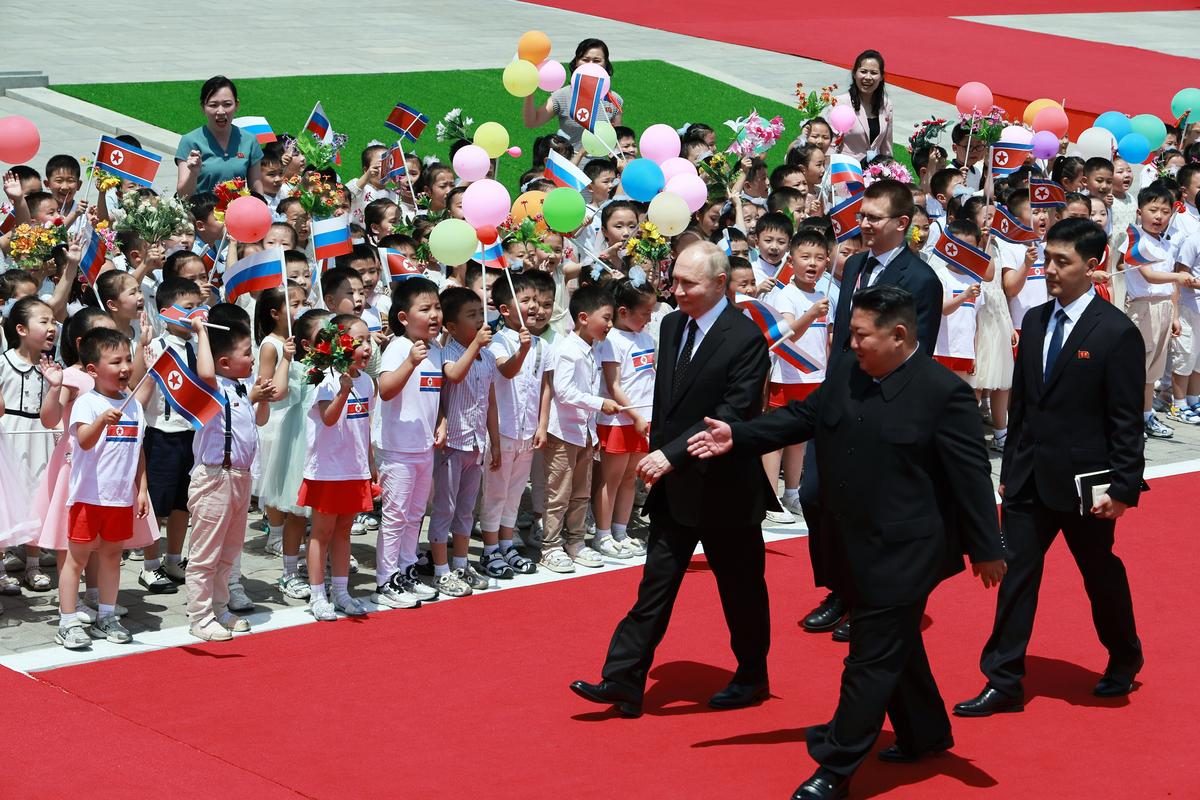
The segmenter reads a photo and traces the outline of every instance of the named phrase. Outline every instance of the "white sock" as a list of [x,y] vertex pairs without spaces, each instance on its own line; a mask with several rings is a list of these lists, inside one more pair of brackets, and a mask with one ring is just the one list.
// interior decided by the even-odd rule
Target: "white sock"
[[40,570],[40,558],[38,555],[30,556],[27,555],[25,559],[26,570]]
[[310,582],[310,603],[314,604],[318,602],[323,602],[327,600],[325,587],[324,583],[312,584]]
[[785,501],[798,501],[798,487],[796,488],[785,488],[783,497]]
[[1181,410],[1189,406],[1185,398],[1174,398],[1173,403],[1174,408]]
[[285,555],[283,559],[284,564],[283,569],[283,577],[287,578],[295,576],[299,559],[298,555],[289,556]]
[[997,438],[1004,438],[1007,434],[1007,427],[1003,428],[998,428],[994,429],[994,436]]
[[87,588],[84,594],[85,602],[89,605],[95,607],[99,605],[99,593],[98,588]]
[[161,559],[152,559],[146,558],[143,563],[143,569],[146,571],[152,572],[158,569],[161,565]]
[[616,541],[621,541],[628,538],[627,531],[627,525],[613,522],[612,527],[612,535]]
[[451,562],[454,570],[465,569],[468,564],[468,558],[464,557],[452,556]]
[[332,588],[334,598],[339,598],[348,597],[348,577],[335,577],[332,578]]
[[612,534],[611,529],[601,529],[597,528],[595,532],[595,541],[598,542],[602,541],[605,537],[611,538]]
[[450,569],[448,564],[434,564],[434,572],[436,578],[449,573]]
[[179,565],[182,560],[182,554],[174,554],[168,553],[165,557],[165,565]]
[[113,616],[115,612],[115,606],[101,603],[98,606],[98,617],[102,619],[106,617]]
[[499,550],[499,544],[494,545],[485,545],[482,552],[486,555],[490,555],[495,552]]
[[276,542],[282,540],[283,530],[283,525],[277,526],[269,526],[268,543]]
[[[500,539],[498,547],[502,552],[506,552],[514,547],[513,539]],[[485,550],[486,553],[486,547]]]
[[1144,421],[1148,423],[1153,415],[1153,411],[1147,411],[1143,413]]
[[1198,403],[1200,403],[1200,396],[1192,395],[1187,395],[1186,399],[1189,406],[1193,406]]
[[78,613],[74,612],[68,613],[64,612],[60,612],[60,629],[65,629],[70,627],[78,618]]

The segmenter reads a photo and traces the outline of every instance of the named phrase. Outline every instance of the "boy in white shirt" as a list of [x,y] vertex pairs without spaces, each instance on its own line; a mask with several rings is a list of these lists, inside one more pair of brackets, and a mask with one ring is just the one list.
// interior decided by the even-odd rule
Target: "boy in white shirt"
[[1200,424],[1200,320],[1200,232],[1196,232],[1176,244],[1174,259],[1175,272],[1193,278],[1188,285],[1182,285],[1179,290],[1179,305],[1180,335],[1172,339],[1170,347],[1172,362],[1173,404],[1167,416],[1173,421],[1195,425]]
[[780,212],[772,212],[761,216],[755,227],[755,233],[758,257],[752,261],[759,298],[771,303],[769,295],[777,289],[775,278],[786,262],[793,232],[793,226],[790,218]]

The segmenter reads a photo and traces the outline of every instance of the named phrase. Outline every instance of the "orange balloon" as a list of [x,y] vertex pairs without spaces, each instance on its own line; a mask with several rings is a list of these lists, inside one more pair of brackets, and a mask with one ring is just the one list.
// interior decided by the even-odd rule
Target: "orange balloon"
[[519,59],[538,65],[549,57],[551,50],[551,43],[549,37],[543,32],[535,30],[527,32],[520,37],[517,50]]
[[[543,205],[546,197],[546,192],[533,190],[524,193],[517,197],[512,208],[512,217],[515,223],[519,224],[527,218],[535,218],[542,214]],[[538,221],[538,231],[543,233],[546,229],[544,221]]]
[[1023,114],[1023,119],[1026,125],[1032,126],[1038,112],[1047,107],[1058,107],[1061,111],[1061,104],[1057,101],[1047,98],[1041,98],[1030,103],[1026,108]]

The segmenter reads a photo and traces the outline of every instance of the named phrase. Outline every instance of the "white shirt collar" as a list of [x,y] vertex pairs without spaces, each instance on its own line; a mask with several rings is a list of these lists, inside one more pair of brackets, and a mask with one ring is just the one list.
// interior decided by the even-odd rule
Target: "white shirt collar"
[[885,267],[889,265],[905,246],[903,243],[901,245],[880,255],[875,255],[868,250],[868,258],[874,256],[877,260],[880,267]]
[[705,335],[709,331],[717,319],[728,304],[728,299],[722,296],[715,305],[699,317],[695,318],[700,333]]
[[1096,294],[1093,288],[1089,290],[1064,307],[1056,298],[1054,311],[1056,315],[1058,310],[1063,310],[1072,324],[1078,321],[1083,312],[1087,307]]

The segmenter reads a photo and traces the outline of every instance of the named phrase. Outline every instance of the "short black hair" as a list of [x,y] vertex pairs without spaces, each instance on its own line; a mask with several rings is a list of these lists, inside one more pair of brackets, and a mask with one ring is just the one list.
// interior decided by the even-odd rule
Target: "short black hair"
[[798,190],[790,187],[780,187],[771,191],[767,203],[768,212],[773,212],[783,213],[791,216],[789,208],[793,203],[798,201],[803,202],[805,195]]
[[296,249],[289,249],[284,251],[284,257],[285,265],[301,263],[308,265],[308,258],[304,251]]
[[774,168],[770,173],[769,184],[773,191],[779,189],[785,180],[795,174],[805,174],[806,170],[803,166],[796,164],[784,164]]
[[251,319],[248,311],[240,306],[233,303],[221,302],[212,306],[208,313],[209,321],[215,324],[225,325],[238,324],[245,326],[249,332],[251,325]]
[[161,309],[169,308],[177,303],[180,298],[193,295],[200,297],[204,294],[196,282],[189,279],[174,276],[164,278],[157,289],[155,299],[157,306]]
[[81,364],[86,365],[98,363],[103,351],[110,351],[130,347],[130,343],[125,334],[112,328],[98,327],[93,328],[82,336],[79,347],[79,359]]
[[392,303],[389,312],[389,326],[392,331],[402,333],[404,328],[398,317],[400,312],[408,312],[418,297],[428,295],[439,296],[438,287],[432,280],[418,276],[413,276],[396,283],[391,294]]
[[1095,259],[1099,262],[1103,257],[1107,242],[1107,237],[1102,227],[1088,218],[1067,218],[1056,223],[1046,233],[1046,243],[1055,242],[1064,242],[1072,245],[1075,250],[1085,261]]
[[826,235],[821,231],[813,227],[805,227],[798,230],[791,238],[789,244],[789,251],[793,251],[798,247],[802,245],[812,245],[822,247],[828,255],[832,249]]
[[81,177],[81,169],[79,161],[73,156],[65,154],[57,154],[48,159],[46,167],[45,174],[47,179],[51,178],[57,172],[66,172],[71,174],[76,178]]
[[365,244],[354,244],[350,252],[337,256],[335,260],[336,268],[354,269],[351,265],[354,261],[369,260],[378,263],[379,257],[376,248]]
[[753,266],[749,260],[743,256],[731,255],[728,258],[730,275],[734,270],[746,269],[753,270]]
[[490,291],[496,309],[502,304],[511,306],[514,296],[529,285],[523,273],[513,275],[510,271],[511,285],[509,280],[497,280]]
[[611,172],[616,173],[616,166],[611,160],[602,158],[594,158],[584,165],[583,171],[588,178],[593,181],[600,175],[606,172]]
[[929,187],[930,191],[935,197],[940,194],[944,195],[948,195],[951,182],[957,177],[962,178],[961,172],[957,169],[946,167],[934,173],[929,182]]
[[916,336],[917,317],[915,301],[912,294],[900,287],[888,284],[877,284],[855,291],[852,299],[853,307],[875,313],[875,328],[886,328],[901,324],[908,330],[910,338]]
[[443,312],[443,320],[447,323],[457,323],[460,314],[465,307],[472,303],[482,303],[481,297],[471,289],[464,287],[450,287],[443,290],[439,296]]
[[934,153],[940,152],[943,158],[948,155],[945,150],[941,146],[934,144],[927,144],[919,147],[914,150],[911,157],[913,168],[917,172],[927,167]]
[[347,282],[353,280],[362,280],[361,275],[355,270],[345,267],[334,267],[323,272],[320,279],[322,297],[334,294]]
[[189,197],[186,204],[189,211],[195,221],[200,221],[207,220],[210,215],[217,209],[219,202],[215,194],[211,192],[197,192]]
[[1112,161],[1103,157],[1091,157],[1085,162],[1084,169],[1085,175],[1090,175],[1098,171],[1103,170],[1114,171],[1114,166]]
[[252,339],[249,327],[243,323],[231,320],[224,324],[230,329],[211,328],[208,333],[209,346],[214,359],[229,355],[236,347],[244,341],[251,341]]
[[22,164],[10,166],[10,170],[19,181],[34,180],[41,181],[42,179],[37,170],[27,165]]
[[572,295],[569,304],[569,311],[573,323],[577,320],[580,314],[590,314],[605,306],[613,306],[614,302],[611,294],[606,287],[596,284],[592,284],[579,287]]
[[1140,209],[1155,201],[1163,201],[1169,205],[1173,205],[1176,199],[1170,190],[1156,181],[1140,190],[1137,197],[1137,207]]
[[549,273],[539,270],[529,270],[522,274],[523,279],[528,285],[532,286],[539,295],[544,294],[548,294],[552,297],[556,297],[557,289],[553,278]]
[[755,233],[757,237],[768,231],[775,231],[780,232],[790,239],[794,231],[794,227],[790,218],[786,215],[780,212],[768,212],[761,217],[757,222],[755,228]]
[[947,224],[945,228],[946,232],[959,238],[966,237],[974,238],[978,242],[982,234],[978,226],[973,220],[967,219],[955,219]]
[[179,250],[172,253],[165,260],[162,268],[162,272],[164,279],[178,276],[184,262],[193,259],[203,260],[199,255],[190,250]]

